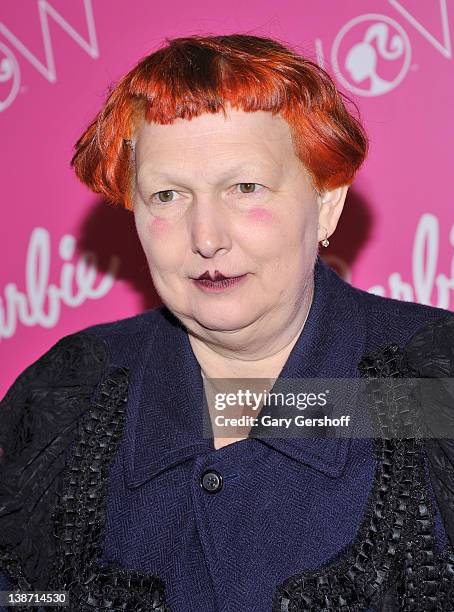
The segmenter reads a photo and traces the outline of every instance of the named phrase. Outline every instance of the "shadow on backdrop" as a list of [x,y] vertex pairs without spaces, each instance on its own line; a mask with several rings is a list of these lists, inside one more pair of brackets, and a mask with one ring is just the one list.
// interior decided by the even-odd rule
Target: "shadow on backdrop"
[[101,198],[97,198],[81,222],[78,230],[77,243],[79,251],[91,251],[97,258],[97,267],[102,274],[108,271],[112,256],[117,255],[120,259],[120,265],[117,278],[129,284],[132,290],[140,295],[142,310],[153,308],[163,304],[154,288],[148,268],[147,262],[136,231],[133,213],[118,205],[110,204]]
[[347,194],[345,205],[335,232],[329,239],[329,247],[325,248],[322,245],[319,250],[321,256],[338,274],[347,280],[347,277],[362,249],[367,243],[370,237],[373,225],[373,214],[364,196],[354,190],[354,188],[350,188]]
[[[143,311],[163,304],[153,286],[146,259],[139,241],[135,227],[133,213],[117,205],[111,205],[98,197],[81,223],[78,234],[78,250],[83,251],[90,251],[96,255],[100,273],[107,273],[113,254],[120,258],[120,267],[117,277],[128,284],[140,295]],[[353,266],[355,260],[370,236],[373,221],[371,212],[364,198],[353,189],[349,189],[345,205],[336,230],[330,240],[330,246],[326,249],[320,246],[320,255],[345,279],[345,272]]]

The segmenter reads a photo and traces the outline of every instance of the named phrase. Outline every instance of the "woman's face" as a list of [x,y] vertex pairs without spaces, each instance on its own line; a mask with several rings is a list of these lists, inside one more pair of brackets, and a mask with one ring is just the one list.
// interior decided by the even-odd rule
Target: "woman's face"
[[[239,110],[230,110],[226,119],[222,114],[205,114],[190,120],[177,119],[171,126],[143,122],[138,130],[135,150],[136,170],[134,213],[139,237],[147,258],[154,285],[164,304],[194,333],[232,332],[249,327],[261,328],[262,324],[273,328],[295,319],[303,303],[313,272],[319,239],[317,229],[320,203],[301,162],[295,155],[288,125],[281,116],[262,111],[250,113]],[[242,276],[242,281],[221,291],[209,291],[194,281],[207,270],[213,276],[216,270],[225,276]]]

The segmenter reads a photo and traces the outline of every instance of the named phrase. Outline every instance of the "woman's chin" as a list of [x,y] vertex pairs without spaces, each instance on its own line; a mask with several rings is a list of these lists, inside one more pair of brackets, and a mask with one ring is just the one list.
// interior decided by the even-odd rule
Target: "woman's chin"
[[223,332],[234,332],[245,328],[252,324],[258,318],[251,312],[244,309],[227,308],[207,309],[193,310],[191,317],[197,324],[207,330]]
[[236,320],[232,318],[228,320],[220,320],[219,317],[213,316],[212,318],[208,317],[200,317],[196,319],[197,323],[202,327],[207,330],[215,332],[234,332],[244,328],[248,326],[248,322],[244,321],[244,317],[240,319]]

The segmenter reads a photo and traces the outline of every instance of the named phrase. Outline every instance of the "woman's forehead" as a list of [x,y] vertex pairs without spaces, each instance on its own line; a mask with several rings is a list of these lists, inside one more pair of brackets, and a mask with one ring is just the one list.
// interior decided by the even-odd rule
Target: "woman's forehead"
[[289,125],[280,115],[265,111],[246,112],[242,110],[233,109],[226,112],[226,116],[222,113],[204,113],[189,120],[179,118],[170,124],[160,124],[143,120],[139,124],[136,134],[136,142],[143,141],[159,141],[171,143],[180,141],[193,142],[204,142],[215,141],[219,138],[225,139],[231,137],[237,142],[287,141],[291,136]]
[[273,169],[289,161],[295,154],[289,127],[282,117],[261,111],[248,113],[241,111],[234,111],[225,117],[221,114],[203,114],[191,120],[179,119],[172,124],[159,124],[142,121],[136,134],[135,144],[137,168],[150,164],[163,171],[166,167],[185,166],[201,163],[211,166],[218,163],[232,168],[239,164],[251,164],[259,169]]

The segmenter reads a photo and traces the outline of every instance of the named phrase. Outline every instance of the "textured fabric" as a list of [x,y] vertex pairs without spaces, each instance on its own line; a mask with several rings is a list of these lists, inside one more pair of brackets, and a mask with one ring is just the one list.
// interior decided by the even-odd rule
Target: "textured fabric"
[[[449,540],[454,546],[454,440],[446,436],[446,432],[454,432],[454,317],[447,320],[437,320],[417,333],[406,348],[406,357],[411,376],[419,378],[449,378],[444,384],[424,385],[424,392],[418,407],[421,422],[429,424],[424,432],[428,468],[436,497],[440,507],[444,526]],[[437,415],[434,419],[433,405],[437,406]],[[443,439],[436,435],[440,432],[444,434]]]
[[[133,318],[88,329],[84,333],[100,338],[107,344],[111,368],[127,368],[130,381],[123,435],[109,474],[103,561],[115,561],[122,567],[158,575],[166,585],[166,602],[173,612],[270,611],[275,588],[297,572],[314,569],[334,558],[341,558],[357,534],[373,484],[376,464],[371,441],[340,439],[246,439],[215,451],[212,441],[201,436],[203,386],[199,368],[185,331],[164,307]],[[358,364],[364,355],[394,342],[402,347],[423,324],[447,315],[446,311],[380,298],[350,287],[319,259],[316,270],[314,300],[304,328],[279,377],[359,377]],[[200,487],[200,475],[209,467],[224,475],[224,489],[211,496]],[[435,529],[440,550],[447,541],[435,503]]]

